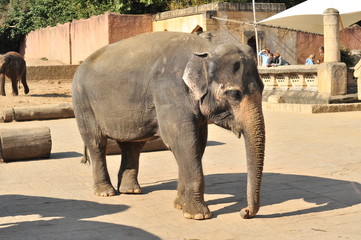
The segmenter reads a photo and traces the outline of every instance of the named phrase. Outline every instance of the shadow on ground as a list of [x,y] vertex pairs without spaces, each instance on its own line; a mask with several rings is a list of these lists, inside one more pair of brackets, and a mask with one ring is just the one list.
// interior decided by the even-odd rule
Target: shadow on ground
[[[276,213],[269,215],[262,215],[258,214],[256,218],[275,218],[321,212],[350,207],[361,203],[361,184],[356,182],[345,181],[327,178],[301,175],[294,175],[271,173],[265,173],[263,177],[261,193],[261,207],[282,203],[292,200],[302,199],[308,203],[312,203],[312,207],[305,209],[294,209],[290,211],[282,213]],[[229,174],[215,174],[205,176],[206,190],[206,194],[218,194],[231,195],[224,198],[215,199],[206,202],[206,205],[231,204],[212,213],[214,217],[220,215],[239,211],[246,206],[246,181],[247,175],[244,173],[231,173]],[[142,188],[144,193],[166,189],[169,190],[178,188],[175,180]]]
[[68,151],[70,152],[61,152],[51,153],[50,158],[55,160],[56,159],[73,158],[77,158],[77,157],[79,158],[83,156],[83,154],[73,151]]
[[[0,199],[0,227],[1,237],[5,239],[132,239],[159,239],[158,237],[141,229],[130,226],[101,222],[86,219],[111,214],[120,213],[127,210],[130,206],[120,205],[102,204],[88,201],[18,195],[2,195]],[[288,216],[295,216],[313,213],[323,212],[350,207],[361,203],[361,183],[309,176],[271,173],[265,173],[262,186],[261,207],[283,204],[286,210],[282,213],[277,212],[267,215],[258,214],[256,218],[278,218]],[[245,193],[246,185],[246,173],[229,173],[227,174],[214,174],[205,176],[206,186],[206,194],[226,195],[206,202],[209,206],[223,204],[228,205],[213,212],[213,217],[229,213],[237,212],[246,205]],[[165,182],[156,183],[143,188],[144,195],[153,191],[176,190],[177,182],[173,179]],[[306,208],[302,208],[298,204],[287,207],[288,201],[300,199],[312,204],[305,204]]]
[[30,94],[31,97],[51,97],[55,98],[58,97],[67,98],[71,98],[71,95],[69,94],[64,94],[54,93],[52,94]]
[[[87,221],[86,219],[104,215],[118,213],[127,210],[129,207],[125,205],[117,205],[103,204],[87,201],[63,199],[44,197],[17,195],[4,195],[0,197],[0,217],[11,217],[4,220],[0,221],[0,225],[1,239],[68,239],[75,240],[80,239],[84,240],[93,239],[146,239],[155,240],[159,238],[141,229],[129,226],[116,224],[92,221]],[[33,220],[37,218],[40,220]]]
[[5,161],[7,164],[21,162],[37,161],[46,160],[54,160],[70,158],[79,158],[79,163],[80,161],[80,157],[84,156],[83,155],[83,154],[73,151],[68,151],[70,152],[58,152],[52,153],[51,152],[50,157],[39,158],[21,159],[11,160],[7,160]]

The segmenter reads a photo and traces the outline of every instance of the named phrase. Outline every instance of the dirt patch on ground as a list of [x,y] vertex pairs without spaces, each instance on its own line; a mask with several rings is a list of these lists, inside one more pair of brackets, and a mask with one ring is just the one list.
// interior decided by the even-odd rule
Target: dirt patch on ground
[[25,95],[23,89],[22,84],[19,90],[19,96],[12,96],[11,82],[7,79],[5,83],[5,88],[7,96],[0,96],[0,110],[11,107],[30,106],[35,106],[45,104],[50,104],[66,102],[71,102],[71,80],[43,80],[35,81],[37,80],[28,81],[28,84],[30,91],[28,95]]

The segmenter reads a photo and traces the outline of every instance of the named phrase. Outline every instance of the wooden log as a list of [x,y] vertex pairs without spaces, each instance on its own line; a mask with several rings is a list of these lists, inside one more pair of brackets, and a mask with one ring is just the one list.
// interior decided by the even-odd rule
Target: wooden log
[[3,114],[2,117],[4,122],[10,122],[14,120],[14,112],[13,108],[7,108],[3,110]]
[[[147,142],[144,146],[142,150],[142,152],[156,151],[167,150],[168,150],[167,146],[164,143],[161,138],[158,138],[158,139],[150,141]],[[111,139],[108,139],[107,144],[106,154],[108,155],[115,154],[120,154],[121,152],[121,151],[116,141]]]
[[48,158],[50,155],[52,143],[49,127],[38,127],[36,128],[27,128],[5,129],[0,129],[0,162],[8,161],[13,160],[21,160],[39,158]]
[[69,118],[73,118],[74,116],[74,112],[71,104],[69,103],[62,103],[60,104],[50,104],[38,106],[28,107],[14,107],[14,119],[17,121],[42,120],[50,119]]

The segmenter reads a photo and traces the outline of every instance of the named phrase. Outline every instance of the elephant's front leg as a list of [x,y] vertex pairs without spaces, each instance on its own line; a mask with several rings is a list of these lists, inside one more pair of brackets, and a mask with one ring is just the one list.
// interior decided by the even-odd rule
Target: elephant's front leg
[[204,151],[206,135],[200,137],[200,133],[205,131],[199,131],[195,123],[181,121],[178,125],[174,120],[171,125],[167,127],[168,131],[161,131],[163,140],[169,145],[177,161],[179,168],[179,180],[177,197],[174,204],[177,209],[182,209],[184,217],[192,219],[207,219],[211,217],[211,214],[204,201],[204,178],[201,160]]
[[139,159],[141,150],[146,142],[126,143],[128,142],[118,142],[118,144],[121,149],[122,153],[122,157],[121,164],[118,174],[118,191],[121,193],[141,193],[141,188],[137,180],[139,167]]
[[0,74],[0,83],[1,87],[0,85],[1,90],[1,94],[2,96],[6,96],[5,89],[5,74]]

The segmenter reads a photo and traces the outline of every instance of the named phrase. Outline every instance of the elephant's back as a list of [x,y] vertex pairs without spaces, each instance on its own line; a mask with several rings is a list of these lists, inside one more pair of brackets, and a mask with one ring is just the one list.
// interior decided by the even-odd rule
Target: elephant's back
[[99,90],[103,89],[102,93],[121,89],[123,93],[134,95],[132,92],[136,89],[140,92],[149,90],[143,86],[152,86],[152,81],[156,79],[165,78],[169,78],[169,76],[176,81],[180,81],[186,65],[193,52],[197,52],[208,51],[210,42],[198,36],[193,34],[170,32],[156,32],[143,34],[108,45],[98,50],[88,57],[79,67],[74,79],[75,84],[81,85],[89,91]]
[[209,48],[208,46],[209,42],[196,35],[192,34],[173,32],[158,32],[143,34],[108,45],[100,49],[88,57],[85,62],[90,65],[96,70],[101,71],[111,71],[115,68],[121,69],[124,71],[138,68],[140,67],[145,68],[150,67],[160,58],[168,58],[165,60],[170,60],[172,58],[182,59],[186,62],[188,57],[192,52],[205,50]]
[[9,61],[11,60],[15,60],[22,63],[25,63],[25,61],[23,57],[23,56],[16,52],[12,51],[9,51],[11,52],[6,52],[8,53],[4,54],[4,58],[7,59],[9,59]]

